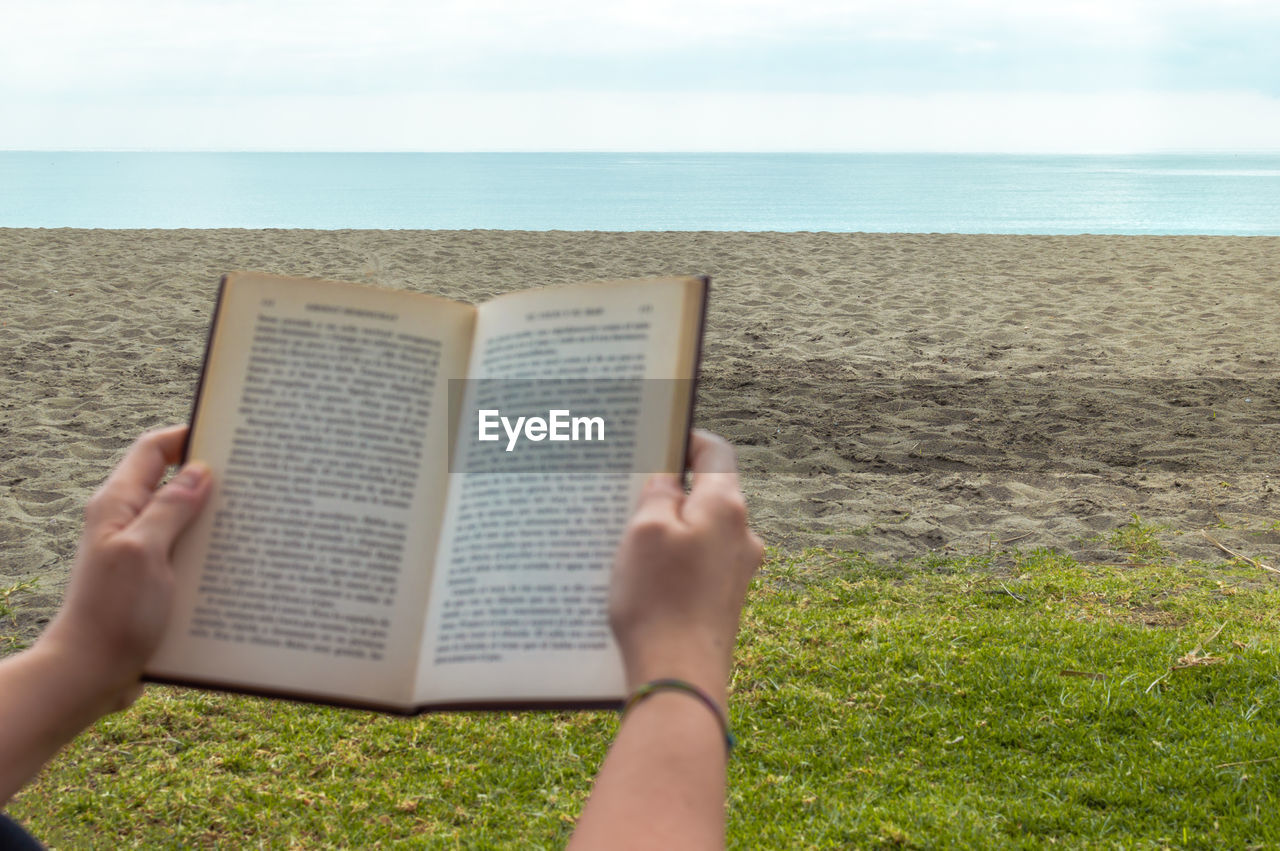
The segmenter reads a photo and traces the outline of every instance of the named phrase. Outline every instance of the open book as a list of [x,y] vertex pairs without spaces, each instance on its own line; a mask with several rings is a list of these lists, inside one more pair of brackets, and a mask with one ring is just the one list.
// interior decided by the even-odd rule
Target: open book
[[147,679],[409,713],[455,707],[615,705],[625,692],[621,663],[607,620],[607,591],[614,552],[642,484],[651,472],[683,470],[706,303],[706,278],[657,278],[530,290],[504,295],[478,307],[415,293],[328,281],[238,273],[223,278],[195,406],[188,455],[212,466],[216,485],[210,504],[175,548],[177,591],[167,634],[146,669]]

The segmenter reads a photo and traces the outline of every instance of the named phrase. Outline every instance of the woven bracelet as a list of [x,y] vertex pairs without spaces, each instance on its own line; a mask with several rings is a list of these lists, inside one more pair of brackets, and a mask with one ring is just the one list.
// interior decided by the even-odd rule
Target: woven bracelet
[[721,712],[715,701],[705,692],[693,684],[675,678],[663,678],[654,680],[639,686],[624,703],[619,712],[624,716],[637,704],[657,692],[665,690],[683,692],[698,699],[713,713],[723,733],[727,752],[731,753],[738,742],[729,727],[727,719]]

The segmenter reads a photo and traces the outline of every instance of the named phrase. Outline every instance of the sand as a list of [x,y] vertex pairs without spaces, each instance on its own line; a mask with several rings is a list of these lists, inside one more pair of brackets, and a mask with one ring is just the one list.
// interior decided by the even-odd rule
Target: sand
[[0,230],[0,586],[37,579],[38,591],[24,598],[19,628],[29,634],[55,609],[74,554],[83,504],[139,431],[187,418],[219,275],[243,269],[364,281],[478,302],[509,290],[605,278],[675,273],[710,274],[713,281],[697,421],[736,442],[754,524],[768,543],[786,551],[811,546],[859,550],[887,560],[1048,546],[1083,558],[1117,560],[1105,538],[1135,515],[1165,527],[1164,540],[1179,557],[1217,560],[1222,555],[1197,533],[1205,527],[1231,547],[1268,559],[1280,551],[1278,352],[1280,348],[1280,238],[692,233]]

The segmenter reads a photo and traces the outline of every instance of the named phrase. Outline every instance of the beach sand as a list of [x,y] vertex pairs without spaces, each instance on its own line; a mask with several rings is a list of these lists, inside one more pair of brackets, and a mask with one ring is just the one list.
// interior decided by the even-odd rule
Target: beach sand
[[1280,551],[1280,396],[1276,357],[1280,347],[1280,238],[697,233],[0,230],[0,589],[27,579],[40,583],[23,601],[20,629],[32,634],[56,607],[73,556],[84,503],[140,430],[187,418],[220,274],[235,268],[363,281],[477,302],[514,289],[606,278],[683,273],[713,276],[697,422],[736,442],[754,524],[768,543],[786,551],[811,546],[857,550],[888,559],[1049,547],[1084,558],[1117,561],[1105,538],[1134,516],[1167,527],[1162,537],[1178,557],[1218,560],[1224,556],[1198,533],[1203,527],[1232,548],[1268,559]]

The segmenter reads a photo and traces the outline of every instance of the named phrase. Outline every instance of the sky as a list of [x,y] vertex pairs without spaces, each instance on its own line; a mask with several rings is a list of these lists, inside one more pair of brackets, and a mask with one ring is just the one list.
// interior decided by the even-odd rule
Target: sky
[[1280,151],[1280,2],[1271,0],[756,0],[245,0],[6,0],[0,39],[0,150],[720,151],[955,151],[1097,153],[1157,151]]

